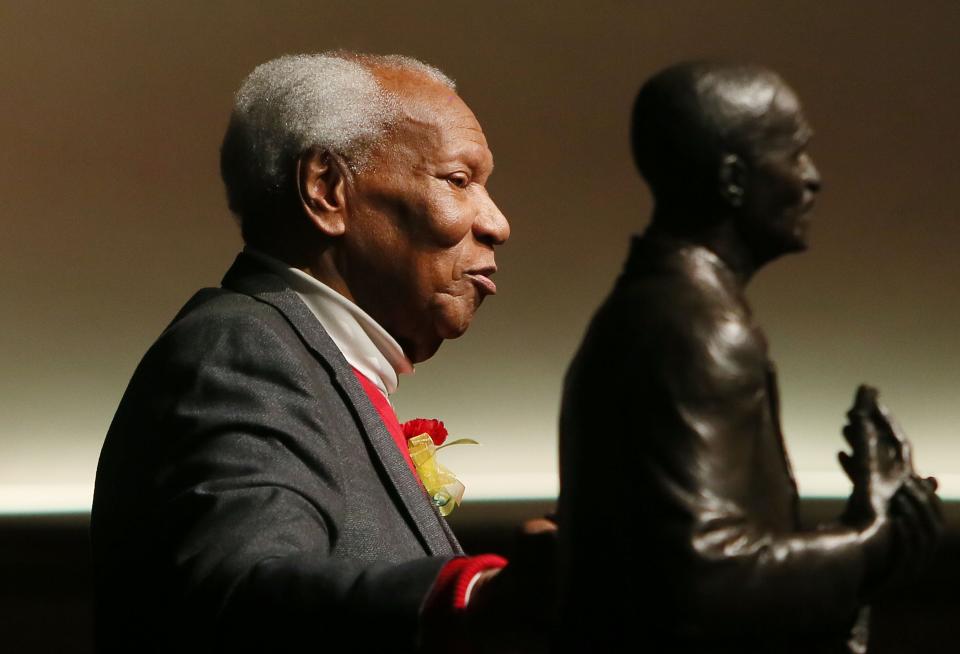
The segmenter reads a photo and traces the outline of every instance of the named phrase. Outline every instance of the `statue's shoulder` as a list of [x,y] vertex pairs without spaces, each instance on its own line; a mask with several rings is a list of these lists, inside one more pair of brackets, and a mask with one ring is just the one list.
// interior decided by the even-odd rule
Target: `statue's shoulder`
[[732,272],[710,250],[695,246],[664,247],[658,243],[648,244],[641,240],[634,247],[624,271],[597,317],[596,339],[618,343],[641,359],[649,361],[663,359],[688,361],[700,370],[720,365],[726,369],[732,361],[744,369],[762,369],[767,359],[766,340],[754,320],[741,288]]
[[659,322],[699,323],[703,327],[712,322],[751,321],[751,313],[736,278],[726,265],[711,251],[701,246],[641,238],[634,241],[629,258],[610,298],[611,303],[626,314],[649,318]]

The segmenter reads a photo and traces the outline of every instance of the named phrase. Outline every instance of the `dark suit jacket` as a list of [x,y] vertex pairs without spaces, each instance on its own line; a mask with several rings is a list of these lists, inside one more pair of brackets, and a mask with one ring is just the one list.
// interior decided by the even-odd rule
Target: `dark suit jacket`
[[301,652],[350,651],[405,652],[414,650],[420,607],[443,564],[461,548],[420,487],[342,355],[301,300],[281,280],[241,254],[219,288],[198,291],[142,359],[124,395],[106,439],[98,468],[92,518],[92,539],[95,569],[97,642],[99,652],[217,652],[224,651]]
[[624,272],[610,297],[597,313],[566,378],[561,419],[561,495],[559,505],[565,605],[566,644],[574,651],[705,652],[841,652],[859,609],[865,558],[855,532],[842,526],[806,533],[798,525],[796,488],[780,431],[776,381],[766,344],[732,272],[709,250],[660,237],[637,238]]

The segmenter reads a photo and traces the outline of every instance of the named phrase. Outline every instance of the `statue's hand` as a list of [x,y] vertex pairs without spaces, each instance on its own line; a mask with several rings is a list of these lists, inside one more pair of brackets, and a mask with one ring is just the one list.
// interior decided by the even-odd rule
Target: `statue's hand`
[[852,526],[865,527],[877,521],[884,521],[888,518],[891,502],[896,494],[913,473],[913,466],[910,445],[891,416],[877,401],[877,390],[867,386],[860,386],[857,391],[854,404],[847,415],[849,423],[843,428],[843,433],[852,450],[850,454],[841,451],[838,456],[841,465],[853,484],[853,490],[842,521]]
[[922,478],[912,475],[893,498],[890,511],[892,536],[891,553],[892,564],[887,583],[896,584],[915,578],[926,566],[939,545],[944,532],[944,522],[941,499],[936,495],[937,483],[933,477]]
[[841,521],[862,531],[872,591],[907,580],[921,570],[937,547],[944,530],[941,503],[936,494],[936,479],[917,477],[913,466],[911,445],[889,412],[877,402],[877,391],[867,386],[860,386],[843,432],[852,449],[851,455],[841,451],[838,459],[854,487]]

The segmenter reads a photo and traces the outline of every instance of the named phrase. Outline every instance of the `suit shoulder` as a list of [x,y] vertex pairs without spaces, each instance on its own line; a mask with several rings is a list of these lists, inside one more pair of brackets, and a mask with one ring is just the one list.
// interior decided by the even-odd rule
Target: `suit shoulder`
[[271,323],[286,320],[275,308],[246,294],[224,288],[203,288],[193,295],[180,310],[165,331],[175,328],[180,328],[202,324],[208,321],[214,321],[224,324],[238,323],[247,324],[259,322]]
[[182,334],[194,335],[198,332],[213,331],[291,331],[290,323],[276,308],[249,295],[224,288],[206,288],[200,290],[184,305],[164,331],[160,337],[176,337]]
[[307,353],[300,337],[280,311],[274,307],[246,294],[222,288],[206,288],[197,292],[183,307],[146,354],[145,361],[158,359],[168,362],[189,363],[212,362],[221,357],[235,359],[248,357],[256,359],[259,366],[268,366],[281,360]]

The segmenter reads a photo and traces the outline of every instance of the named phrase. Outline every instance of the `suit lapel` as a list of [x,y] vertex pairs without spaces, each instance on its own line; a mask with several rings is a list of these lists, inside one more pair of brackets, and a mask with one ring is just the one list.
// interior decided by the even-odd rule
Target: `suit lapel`
[[396,444],[340,351],[302,300],[276,275],[265,270],[249,257],[241,254],[225,276],[222,286],[248,294],[272,306],[284,315],[306,344],[333,374],[334,379],[356,413],[361,432],[370,444],[412,527],[427,551],[434,556],[462,552],[455,536],[424,493],[418,481],[414,478]]

